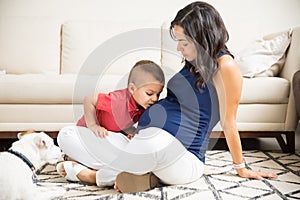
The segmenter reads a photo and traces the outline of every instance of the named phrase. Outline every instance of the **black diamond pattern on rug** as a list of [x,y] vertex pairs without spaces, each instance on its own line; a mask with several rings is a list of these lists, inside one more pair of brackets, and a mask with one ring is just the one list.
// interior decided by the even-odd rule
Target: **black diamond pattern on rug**
[[245,179],[238,177],[232,167],[231,154],[227,151],[215,151],[207,151],[206,166],[204,176],[197,181],[189,184],[183,185],[170,186],[159,188],[145,192],[134,193],[130,194],[122,194],[118,193],[112,188],[102,188],[92,185],[88,185],[81,183],[72,183],[67,181],[57,173],[54,165],[46,165],[38,174],[39,180],[38,187],[46,188],[58,193],[54,199],[71,200],[126,200],[145,199],[170,200],[185,199],[189,200],[202,199],[208,200],[212,199],[221,200],[229,200],[260,199],[258,200],[300,199],[300,153],[293,154],[285,153],[254,151],[245,151],[243,152],[248,168],[276,173],[279,177],[276,179],[266,179],[261,181],[252,179]]

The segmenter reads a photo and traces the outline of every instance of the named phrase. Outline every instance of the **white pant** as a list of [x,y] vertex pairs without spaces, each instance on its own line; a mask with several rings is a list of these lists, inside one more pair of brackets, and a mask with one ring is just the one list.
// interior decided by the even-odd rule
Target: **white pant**
[[185,147],[173,136],[169,133],[159,128],[151,127],[140,131],[130,140],[121,133],[110,132],[106,138],[98,138],[90,129],[82,127],[71,126],[61,129],[58,135],[58,143],[60,147],[68,156],[89,167],[97,170],[96,180],[98,186],[109,185],[113,185],[117,174],[124,171],[136,174],[143,174],[151,171],[166,184],[183,184],[195,181],[202,176],[204,169],[204,164],[194,155],[185,149]]

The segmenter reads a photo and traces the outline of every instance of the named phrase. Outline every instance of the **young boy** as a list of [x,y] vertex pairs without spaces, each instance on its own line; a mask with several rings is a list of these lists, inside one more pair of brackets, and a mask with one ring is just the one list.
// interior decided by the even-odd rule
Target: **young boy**
[[134,65],[130,72],[128,79],[128,84],[127,88],[111,92],[107,94],[100,93],[85,97],[84,102],[84,116],[77,122],[77,126],[84,126],[90,128],[98,137],[104,137],[108,135],[107,130],[115,132],[121,132],[130,138],[134,135],[135,131],[133,124],[137,122],[144,111],[158,100],[160,94],[164,86],[165,80],[162,69],[154,62],[147,60],[141,60]]
[[[133,126],[139,119],[142,114],[146,109],[157,101],[165,83],[165,78],[162,70],[158,65],[151,61],[147,60],[141,60],[134,65],[131,70],[129,75],[127,88],[111,92],[107,94],[100,93],[85,97],[84,102],[84,114],[77,123],[77,126],[83,126],[93,131],[98,137],[106,137],[109,131],[125,134],[130,140],[134,134],[135,130]],[[66,155],[65,160],[69,160],[67,161],[58,163],[56,167],[58,173],[63,176],[68,180],[75,181],[82,181],[91,183],[95,183],[95,176],[87,177],[76,177],[80,172],[88,167],[92,168],[94,173],[99,169],[94,169],[94,163],[91,163],[89,156],[85,148],[80,141],[79,141],[74,127],[66,127],[65,129],[60,131],[57,140],[59,145]],[[71,151],[65,151],[64,147],[68,146]],[[111,132],[111,137],[115,137],[114,136]]]

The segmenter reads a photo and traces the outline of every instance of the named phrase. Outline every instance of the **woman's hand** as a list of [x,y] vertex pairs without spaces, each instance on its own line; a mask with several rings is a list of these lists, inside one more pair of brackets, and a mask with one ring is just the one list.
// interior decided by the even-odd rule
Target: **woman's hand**
[[109,135],[108,134],[107,128],[106,130],[104,127],[102,127],[100,126],[96,124],[89,127],[89,129],[91,129],[97,137],[104,138]]
[[259,180],[263,180],[265,178],[275,178],[279,177],[275,174],[267,172],[263,172],[252,170],[250,170],[246,168],[242,168],[240,169],[236,169],[237,172],[240,177],[247,178],[253,178]]

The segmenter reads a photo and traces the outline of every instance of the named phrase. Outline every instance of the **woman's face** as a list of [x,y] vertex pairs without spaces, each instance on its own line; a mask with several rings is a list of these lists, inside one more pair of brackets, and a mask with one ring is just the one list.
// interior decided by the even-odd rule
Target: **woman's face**
[[180,51],[183,56],[186,60],[190,62],[191,61],[195,60],[197,56],[197,52],[195,44],[189,41],[185,35],[184,32],[183,28],[181,26],[175,25],[173,29],[176,39],[177,43],[178,41],[177,47],[177,51]]

